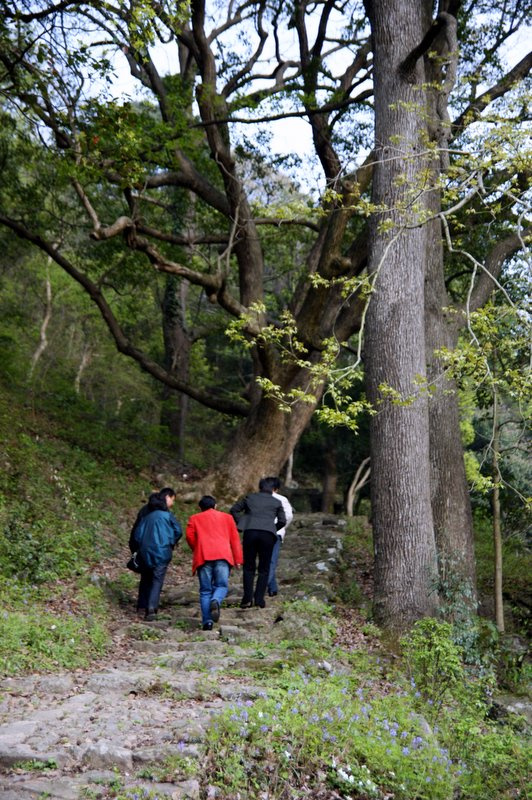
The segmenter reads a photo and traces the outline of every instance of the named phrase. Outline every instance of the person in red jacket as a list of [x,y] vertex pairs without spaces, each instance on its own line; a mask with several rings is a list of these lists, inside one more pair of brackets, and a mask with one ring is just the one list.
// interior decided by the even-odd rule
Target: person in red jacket
[[212,496],[206,495],[198,502],[201,512],[190,517],[186,529],[186,539],[193,552],[192,572],[198,574],[200,593],[200,602],[203,630],[211,630],[214,622],[219,620],[221,603],[227,594],[230,569],[243,563],[243,553],[238,531],[233,517],[229,514],[216,510],[216,501]]

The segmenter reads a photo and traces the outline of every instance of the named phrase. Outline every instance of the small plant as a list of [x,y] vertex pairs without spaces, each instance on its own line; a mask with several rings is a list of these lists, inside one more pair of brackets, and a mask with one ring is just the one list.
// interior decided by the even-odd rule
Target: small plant
[[346,605],[355,608],[360,607],[364,601],[364,595],[355,579],[349,577],[351,571],[347,568],[343,573],[342,579],[339,583],[337,590],[337,594],[340,601]]
[[528,654],[526,645],[521,643],[517,637],[502,637],[500,641],[497,656],[497,677],[502,687],[516,694],[527,694],[532,683],[532,665],[528,660]]
[[101,797],[101,793],[96,790],[92,789],[88,786],[84,786],[81,790],[81,797],[84,800],[95,800],[100,797]]
[[123,571],[112,580],[108,581],[106,585],[108,593],[114,603],[126,605],[130,602],[130,598],[138,583],[138,579],[136,575],[129,571]]
[[422,695],[424,700],[429,702],[437,712],[440,708],[445,698],[459,682],[465,678],[461,660],[461,652],[452,639],[452,624],[428,618],[417,622],[410,633],[400,641],[413,687]]
[[111,797],[115,800],[165,800],[169,795],[163,795],[152,790],[147,789],[144,787],[131,787],[125,790],[120,790],[109,795]]
[[380,798],[382,795],[377,784],[373,781],[370,771],[366,765],[358,766],[360,765],[341,764],[337,762],[336,758],[333,759],[329,773],[329,781],[333,787],[337,788],[345,792],[356,792],[360,795],[370,798]]
[[117,775],[116,777],[109,781],[107,785],[111,791],[116,793],[119,792],[123,789],[123,781],[121,777]]
[[22,760],[14,763],[12,769],[27,772],[52,770],[57,768],[57,762],[53,759],[49,759],[45,761],[41,761],[36,759],[30,760]]
[[164,638],[164,632],[159,629],[139,624],[132,624],[129,629],[129,634],[133,639],[143,641],[157,641]]
[[293,601],[283,604],[283,624],[290,630],[290,639],[293,644],[305,640],[313,641],[316,645],[331,646],[336,632],[336,623],[332,615],[332,609],[324,603],[313,598]]
[[[162,763],[149,766],[144,768],[137,773],[137,778],[142,779],[160,782],[170,782],[184,780],[192,777],[197,774],[198,768],[198,764],[196,760],[188,756],[180,754],[176,754],[167,757]],[[185,749],[184,743],[180,742],[180,746]]]
[[376,625],[370,622],[366,622],[362,627],[362,632],[365,636],[372,637],[378,639],[381,637],[382,632],[380,628]]

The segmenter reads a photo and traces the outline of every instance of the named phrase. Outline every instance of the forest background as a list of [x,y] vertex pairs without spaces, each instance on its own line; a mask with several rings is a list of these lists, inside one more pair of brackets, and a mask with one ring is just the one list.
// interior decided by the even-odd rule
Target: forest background
[[[295,454],[306,466],[303,482],[324,474],[323,508],[332,508],[337,491],[345,493],[358,467],[362,479],[371,465],[371,510],[375,547],[375,616],[386,625],[407,624],[435,611],[441,598],[433,589],[436,574],[443,585],[452,574],[474,606],[476,594],[471,487],[482,505],[491,501],[497,540],[497,616],[501,630],[500,507],[520,535],[528,501],[521,457],[529,398],[529,317],[523,302],[529,288],[527,265],[529,154],[527,95],[531,56],[511,47],[526,32],[527,4],[464,8],[457,1],[420,9],[406,2],[392,6],[322,3],[166,6],[153,4],[71,6],[67,3],[6,6],[2,31],[3,96],[1,229],[6,248],[3,261],[5,370],[37,391],[69,383],[74,402],[92,401],[101,418],[139,428],[155,443],[166,439],[177,453],[175,475],[199,471],[217,497],[237,496],[255,487],[260,475],[280,473]],[[295,118],[309,125],[314,154],[301,157],[288,141],[284,155],[271,150],[272,127]],[[133,98],[115,93],[117,58],[127,65],[139,91]],[[170,70],[160,73],[154,56],[163,47]]]
[[[76,663],[105,648],[105,599],[83,574],[84,553],[118,546],[111,533],[157,484],[176,485],[183,507],[205,489],[226,502],[255,487],[260,475],[280,473],[297,496],[327,511],[354,511],[371,518],[374,588],[372,618],[386,629],[407,630],[419,617],[442,616],[454,625],[454,640],[474,665],[498,664],[500,680],[522,692],[527,664],[522,647],[529,617],[530,355],[529,272],[530,200],[529,75],[532,57],[523,51],[530,9],[528,3],[441,2],[438,8],[403,1],[263,3],[71,3],[0,3],[1,125],[0,232],[0,302],[2,463],[0,568],[3,575],[3,670],[33,669],[46,652],[51,665]],[[79,614],[68,625],[87,627],[86,647],[69,648],[70,630],[54,641],[45,606],[59,577]],[[291,120],[309,127],[309,144],[301,156]],[[139,91],[122,94],[124,64]],[[356,606],[361,593],[350,583],[343,600]]]

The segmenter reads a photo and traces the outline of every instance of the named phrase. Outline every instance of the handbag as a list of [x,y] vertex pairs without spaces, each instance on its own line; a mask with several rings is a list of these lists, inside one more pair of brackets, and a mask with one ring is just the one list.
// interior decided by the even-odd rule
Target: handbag
[[141,573],[141,568],[140,561],[138,553],[133,553],[131,557],[128,561],[126,565],[127,569],[128,569],[136,573]]

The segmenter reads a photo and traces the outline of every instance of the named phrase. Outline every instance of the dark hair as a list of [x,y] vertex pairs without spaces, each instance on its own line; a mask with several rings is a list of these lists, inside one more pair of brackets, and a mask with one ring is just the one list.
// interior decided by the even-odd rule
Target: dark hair
[[275,488],[275,478],[269,477],[265,477],[267,478],[262,478],[259,482],[259,491],[264,492],[273,492]]
[[154,493],[150,495],[148,502],[148,508],[150,512],[157,510],[167,510],[167,505],[166,500],[161,497],[159,493]]
[[176,497],[176,491],[173,489],[169,487],[165,487],[158,492],[158,496],[165,501],[166,497]]
[[216,502],[215,498],[209,495],[204,495],[200,500],[198,504],[202,512],[213,508],[216,506]]
[[175,497],[176,493],[173,489],[166,487],[159,491],[151,494],[149,498],[148,505],[150,512],[156,510],[161,510],[166,511],[168,508],[166,498],[169,497]]
[[279,477],[275,476],[271,476],[266,479],[266,480],[271,481],[273,485],[273,491],[276,491],[280,488],[281,484]]

